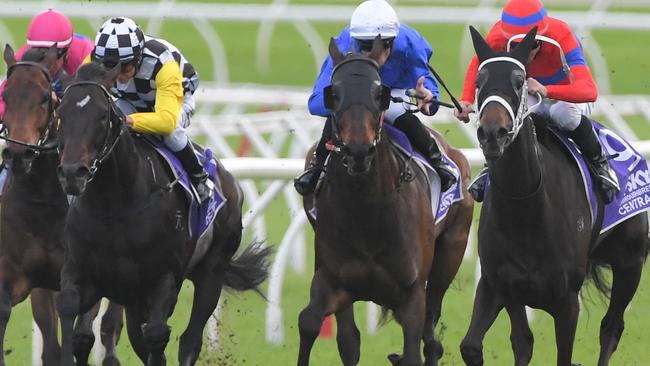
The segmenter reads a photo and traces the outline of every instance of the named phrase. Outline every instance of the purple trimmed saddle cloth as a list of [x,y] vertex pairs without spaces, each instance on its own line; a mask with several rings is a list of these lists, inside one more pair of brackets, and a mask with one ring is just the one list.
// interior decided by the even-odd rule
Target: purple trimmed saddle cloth
[[202,237],[213,222],[226,200],[223,193],[217,188],[221,186],[217,183],[217,171],[218,165],[211,149],[207,148],[204,153],[194,150],[198,157],[204,168],[213,182],[215,187],[213,197],[208,201],[201,204],[198,200],[197,194],[190,181],[189,176],[183,168],[181,163],[171,151],[165,147],[161,140],[147,135],[143,135],[144,139],[149,142],[168,164],[186,195],[189,203],[189,223],[191,241],[194,243]]
[[[605,206],[603,222],[600,232],[605,232],[626,219],[650,209],[650,175],[647,162],[644,157],[640,154],[625,140],[596,121],[592,121],[594,129],[597,133],[605,153],[609,158],[609,164],[616,173],[621,189],[619,193],[613,201]],[[585,160],[571,140],[564,134],[551,130],[563,143],[571,153],[580,168],[592,213],[592,222],[594,222],[597,212],[596,188],[593,184],[590,173]]]

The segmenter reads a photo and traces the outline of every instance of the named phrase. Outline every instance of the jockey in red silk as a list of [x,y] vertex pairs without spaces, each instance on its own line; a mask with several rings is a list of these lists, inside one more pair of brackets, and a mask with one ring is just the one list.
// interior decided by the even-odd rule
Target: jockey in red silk
[[[62,70],[69,76],[74,76],[81,64],[90,60],[90,55],[94,48],[94,44],[92,40],[82,35],[73,33],[72,22],[63,14],[54,10],[50,9],[39,14],[33,18],[28,28],[26,44],[16,52],[16,59],[20,60],[25,52],[31,48],[42,48],[45,53],[55,42],[59,51],[59,58],[53,70],[50,70],[53,80],[53,88],[58,97],[62,96],[63,91],[60,79]],[[5,81],[0,85],[0,121],[4,113],[5,106],[1,94],[4,89]]]
[[[430,102],[438,96],[438,86],[429,73],[427,65],[433,51],[427,41],[414,29],[399,22],[397,15],[389,3],[383,0],[368,0],[360,4],[352,14],[349,27],[344,28],[335,41],[341,52],[345,53],[352,49],[363,54],[369,54],[374,40],[378,35],[383,40],[382,44],[384,48],[378,61],[382,83],[391,88],[391,95],[406,98],[405,89],[416,88],[419,93],[427,97],[419,102],[419,110],[428,115],[436,114],[439,105]],[[452,169],[442,158],[436,142],[415,114],[406,111],[402,103],[391,103],[389,108],[384,114],[384,121],[393,125],[405,133],[415,148],[426,156],[440,176],[442,192],[448,189],[457,181]],[[305,172],[295,179],[294,184],[297,191],[302,195],[311,194],[314,190],[328,154],[326,143],[331,139],[331,124],[330,111],[325,108],[323,97],[323,88],[330,85],[333,68],[333,60],[328,56],[324,62],[309,100],[308,106],[311,114],[327,117],[323,132],[315,151],[314,157]]]
[[[605,203],[611,202],[620,189],[616,176],[609,166],[589,118],[598,95],[598,91],[584,56],[582,46],[568,24],[561,20],[548,16],[540,0],[510,0],[503,9],[501,20],[497,21],[489,32],[486,41],[497,52],[508,51],[515,47],[533,27],[537,27],[537,42],[530,54],[527,66],[529,96],[528,101],[529,106],[538,103],[537,92],[545,99],[536,112],[548,118],[559,129],[567,132],[569,136],[579,147],[599,181],[599,186]],[[469,121],[469,113],[473,112],[478,68],[478,59],[475,55],[468,68],[460,104],[464,108],[462,113],[455,112],[457,118],[465,122]],[[482,201],[487,177],[487,169],[485,167],[470,187],[470,192],[476,201]]]

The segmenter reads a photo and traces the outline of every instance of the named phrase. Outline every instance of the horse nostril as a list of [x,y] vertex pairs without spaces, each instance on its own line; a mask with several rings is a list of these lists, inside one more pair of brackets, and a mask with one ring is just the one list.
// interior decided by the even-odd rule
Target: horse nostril
[[507,136],[508,135],[508,131],[507,129],[502,127],[503,128],[499,128],[499,130],[497,132],[497,138],[500,139],[501,139]]
[[477,130],[477,137],[479,141],[482,141],[486,139],[485,132],[483,126],[479,126]]
[[13,155],[13,154],[8,148],[4,148],[2,151],[2,158],[4,161],[8,161],[12,159]]
[[373,145],[369,148],[368,155],[374,155],[376,153],[377,149],[376,145]]
[[26,149],[23,156],[23,159],[27,161],[32,161],[37,158],[40,153],[37,150],[33,149],[29,148],[31,149]]
[[90,173],[89,169],[84,166],[81,166],[76,170],[75,175],[76,178],[85,178],[89,176],[90,174]]

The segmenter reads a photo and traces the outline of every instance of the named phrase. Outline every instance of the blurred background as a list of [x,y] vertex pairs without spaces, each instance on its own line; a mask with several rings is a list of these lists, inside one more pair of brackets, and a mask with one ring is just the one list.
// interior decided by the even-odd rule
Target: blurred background
[[[321,130],[323,119],[309,116],[306,106],[313,82],[327,53],[328,37],[337,36],[360,1],[344,0],[263,0],[251,1],[225,0],[213,1],[163,0],[139,1],[76,0],[72,1],[0,1],[0,41],[18,48],[24,44],[27,26],[32,16],[51,7],[71,17],[76,31],[93,39],[98,28],[109,16],[133,17],[150,36],[163,38],[176,45],[197,70],[201,78],[192,132],[196,139],[214,150],[242,180],[246,196],[245,237],[242,247],[253,239],[264,239],[277,249],[270,280],[262,287],[268,301],[253,293],[237,294],[225,293],[208,329],[199,365],[288,365],[296,362],[298,347],[297,313],[307,304],[313,265],[313,233],[306,223],[299,198],[293,190],[290,178],[299,171],[306,150]],[[601,93],[595,117],[630,141],[650,141],[650,0],[546,0],[549,15],[568,21],[580,39]],[[484,34],[498,18],[504,1],[448,0],[392,0],[400,20],[418,30],[434,48],[431,63],[458,98],[468,63],[473,53],[467,25],[477,26]],[[470,321],[476,272],[475,234],[471,237],[464,264],[446,297],[437,333],[446,349],[441,365],[462,365],[458,348]],[[642,282],[626,316],[626,327],[620,344],[612,359],[612,365],[647,365],[650,320],[643,311],[650,305],[650,271],[646,268]],[[386,354],[402,351],[401,329],[393,322],[376,329],[376,307],[360,303],[355,307],[362,336],[361,365],[387,365]],[[8,365],[38,365],[38,334],[32,335],[31,312],[27,301],[15,307],[6,334],[5,355]],[[607,301],[586,287],[576,339],[574,362],[595,364],[598,352],[598,329]],[[555,340],[552,318],[540,311],[531,311],[531,326],[536,339],[532,365],[555,364]],[[513,362],[507,317],[503,312],[485,338],[484,353],[486,365],[507,365]],[[434,117],[425,119],[454,146],[469,149],[476,148],[475,123],[465,125],[454,120],[449,110],[442,110]],[[169,365],[177,364],[178,337],[187,323],[191,301],[192,284],[186,283],[171,321],[172,339],[167,349]],[[340,365],[335,340],[326,329],[314,348],[312,359],[315,365]],[[139,365],[124,333],[118,349],[123,365]],[[475,150],[466,150],[474,160],[474,173],[482,163]],[[235,160],[242,157],[260,157],[268,160]],[[480,205],[476,205],[474,234]],[[440,99],[450,100],[443,91]]]

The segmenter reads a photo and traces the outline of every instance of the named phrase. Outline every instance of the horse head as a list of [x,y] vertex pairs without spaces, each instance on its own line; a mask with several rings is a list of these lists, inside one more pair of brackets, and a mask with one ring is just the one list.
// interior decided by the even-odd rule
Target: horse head
[[54,127],[52,91],[50,69],[58,58],[56,45],[46,50],[38,48],[33,48],[26,52],[21,61],[17,62],[12,47],[7,44],[4,51],[4,59],[7,65],[7,75],[3,98],[5,102],[5,111],[2,123],[3,127],[0,136],[8,142],[2,152],[2,158],[14,174],[28,174],[31,170],[33,161],[42,151],[53,150],[55,146],[50,140]]
[[334,64],[331,81],[331,86],[326,87],[324,91],[324,104],[331,113],[335,151],[343,155],[343,163],[347,168],[348,174],[353,175],[364,173],[370,170],[373,158],[376,154],[376,147],[381,135],[382,114],[388,107],[390,100],[390,89],[382,85],[377,61],[383,48],[381,40],[378,36],[374,41],[372,51],[368,57],[358,54],[351,54],[343,55],[333,39],[330,40],[329,52]]
[[73,195],[80,195],[84,192],[88,182],[92,180],[101,162],[108,157],[119,139],[124,129],[124,116],[114,103],[108,90],[114,83],[120,71],[120,64],[109,70],[99,63],[89,63],[80,68],[74,81],[67,88],[61,103],[57,110],[60,118],[59,133],[59,149],[61,162],[57,171],[61,184],[67,193]]
[[529,54],[534,45],[537,28],[533,28],[524,38],[519,45],[510,52],[494,52],[476,29],[470,26],[471,35],[476,53],[480,64],[478,69],[476,98],[479,112],[479,126],[476,134],[486,160],[495,160],[501,157],[505,150],[515,140],[524,121],[533,110],[528,110],[527,101],[528,92],[526,80],[526,65]]

